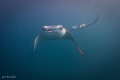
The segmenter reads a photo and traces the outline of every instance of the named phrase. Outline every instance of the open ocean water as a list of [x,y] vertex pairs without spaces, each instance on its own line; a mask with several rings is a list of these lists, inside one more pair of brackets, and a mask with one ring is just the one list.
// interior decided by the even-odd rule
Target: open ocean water
[[[0,80],[28,80],[120,80],[120,9],[119,0],[0,0]],[[32,58],[30,60],[29,58],[33,50],[33,44],[36,37],[41,31],[42,26],[49,25],[61,25],[68,30],[70,30],[72,26],[83,23],[87,24],[93,22],[96,18],[98,12],[99,16],[99,19],[97,23],[84,29],[72,32],[76,39],[78,44],[82,51],[87,57],[83,57],[78,51],[76,45],[72,41],[64,40],[55,40],[41,43],[37,48]],[[14,79],[9,77],[14,77]]]

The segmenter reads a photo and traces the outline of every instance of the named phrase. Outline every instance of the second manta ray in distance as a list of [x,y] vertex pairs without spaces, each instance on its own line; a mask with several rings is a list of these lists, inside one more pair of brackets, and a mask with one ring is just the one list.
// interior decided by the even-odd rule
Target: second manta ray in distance
[[76,25],[72,27],[71,31],[80,30],[86,27],[90,26],[94,24],[98,21],[99,15],[97,13],[97,17],[96,20],[92,23],[88,24],[84,24]]
[[67,30],[66,29],[61,26],[63,25],[58,25],[54,26],[44,26],[42,27],[42,31],[40,33],[36,38],[34,42],[34,49],[32,55],[31,54],[30,59],[33,55],[35,50],[39,43],[44,42],[42,41],[56,40],[65,39],[66,40],[70,40],[74,42],[76,43],[74,44],[76,44],[78,49],[81,54],[85,57],[85,56],[80,49],[72,33]]

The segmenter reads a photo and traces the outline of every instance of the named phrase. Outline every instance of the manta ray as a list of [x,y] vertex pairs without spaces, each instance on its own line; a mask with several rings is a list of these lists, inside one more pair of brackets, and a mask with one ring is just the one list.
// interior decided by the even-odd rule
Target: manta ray
[[89,24],[81,24],[73,26],[70,31],[80,30],[86,27],[90,26],[94,24],[98,21],[99,15],[97,13],[97,17],[94,22],[93,22]]
[[34,42],[34,47],[32,55],[31,54],[30,59],[32,57],[37,46],[42,42],[52,40],[59,40],[64,39],[65,40],[69,40],[73,41],[76,45],[78,49],[78,50],[82,56],[83,55],[85,57],[86,57],[82,52],[79,47],[74,36],[73,35],[70,31],[75,31],[76,30],[80,30],[86,27],[90,26],[94,24],[98,21],[99,16],[97,13],[97,17],[94,22],[93,22],[89,24],[82,24],[76,25],[71,28],[71,30],[69,31],[62,27],[64,26],[60,25],[48,26],[44,26],[43,25],[42,30],[38,36],[36,38]]
[[32,55],[31,54],[30,59],[32,57],[37,46],[42,42],[52,40],[59,40],[64,39],[65,40],[69,40],[73,41],[76,45],[78,49],[79,53],[85,57],[85,56],[80,49],[77,43],[75,38],[72,33],[65,29],[65,27],[64,29],[62,25],[55,25],[53,26],[44,26],[42,27],[42,31],[40,33],[36,38],[34,42],[34,49]]

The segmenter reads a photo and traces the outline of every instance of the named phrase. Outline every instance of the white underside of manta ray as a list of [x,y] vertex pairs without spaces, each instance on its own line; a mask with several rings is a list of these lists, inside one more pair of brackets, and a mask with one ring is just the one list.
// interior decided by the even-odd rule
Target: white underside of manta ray
[[75,42],[75,43],[77,46],[78,50],[80,53],[81,54],[85,57],[85,56],[80,49],[72,33],[67,30],[66,29],[61,26],[63,25],[57,25],[55,26],[44,26],[42,27],[42,31],[40,33],[36,38],[34,42],[34,49],[32,55],[31,54],[30,59],[33,55],[36,48],[41,42],[45,41],[54,40],[58,40],[62,39],[66,40],[70,40],[74,42]]

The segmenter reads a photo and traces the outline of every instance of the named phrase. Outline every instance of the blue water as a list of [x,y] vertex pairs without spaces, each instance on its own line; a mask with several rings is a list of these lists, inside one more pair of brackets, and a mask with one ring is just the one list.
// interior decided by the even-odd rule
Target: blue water
[[[120,1],[116,0],[96,1],[98,0],[75,0],[77,1],[69,0],[49,0],[51,1],[46,0],[42,1],[36,0],[33,1],[29,0],[22,1],[10,0],[1,0],[0,3],[0,60],[0,80],[3,79],[2,76],[16,76],[15,80],[120,80],[120,23],[120,4],[119,6]],[[92,23],[96,18],[98,12],[99,16],[99,19],[97,23],[87,28],[77,31],[72,32],[76,39],[78,44],[82,51],[87,57],[83,57],[78,51],[76,45],[72,41],[62,40],[57,40],[45,42],[41,43],[37,48],[32,58],[30,60],[29,58],[33,50],[33,44],[36,37],[41,31],[42,26],[49,25],[61,25],[66,29],[70,30],[73,25],[84,23]]]

